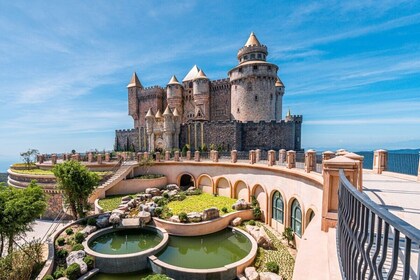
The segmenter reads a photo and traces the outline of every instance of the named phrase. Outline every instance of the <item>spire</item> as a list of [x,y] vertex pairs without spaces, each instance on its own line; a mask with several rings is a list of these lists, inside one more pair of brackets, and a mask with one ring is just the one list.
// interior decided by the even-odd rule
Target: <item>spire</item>
[[199,79],[205,79],[209,80],[208,79],[204,72],[200,69],[195,78],[194,79],[194,80]]
[[286,117],[291,117],[291,111],[289,107]]
[[178,86],[180,84],[175,75],[173,75],[168,84],[169,85],[177,84]]
[[147,118],[153,117],[152,118],[154,117],[152,112],[152,108],[149,108],[149,109],[146,115],[146,119]]
[[244,46],[246,47],[251,46],[261,46],[261,45],[259,41],[254,33],[255,32],[251,32],[251,33],[247,41]]
[[170,107],[169,109],[169,105],[168,104],[163,114],[163,116],[172,116],[172,113]]
[[175,108],[173,112],[173,114],[175,117],[179,117],[180,116],[178,111],[176,107]]
[[193,80],[197,75],[199,71],[199,69],[195,64],[184,78],[182,81],[184,82],[187,81]]
[[282,81],[281,81],[279,77],[277,77],[277,79],[275,83],[275,86],[278,87],[284,87],[284,85]]
[[128,85],[127,84],[127,88],[133,87],[137,87],[142,88],[142,85],[139,80],[136,74],[136,72],[134,72],[130,81]]
[[159,108],[155,116],[155,118],[160,119],[158,118],[162,118],[162,115]]

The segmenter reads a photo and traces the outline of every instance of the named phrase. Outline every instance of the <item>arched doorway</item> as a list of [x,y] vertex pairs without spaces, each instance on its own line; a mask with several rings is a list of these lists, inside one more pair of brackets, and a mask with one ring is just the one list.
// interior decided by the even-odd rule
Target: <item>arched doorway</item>
[[314,217],[315,216],[315,212],[310,208],[307,212],[306,215],[307,219],[306,217],[306,223],[305,227],[307,227]]
[[294,199],[292,204],[291,207],[291,227],[297,236],[301,237],[302,235],[302,212],[301,207],[297,199]]
[[187,174],[183,174],[180,179],[180,186],[181,190],[185,191],[186,190],[190,187],[195,186],[194,182],[194,178],[191,175]]

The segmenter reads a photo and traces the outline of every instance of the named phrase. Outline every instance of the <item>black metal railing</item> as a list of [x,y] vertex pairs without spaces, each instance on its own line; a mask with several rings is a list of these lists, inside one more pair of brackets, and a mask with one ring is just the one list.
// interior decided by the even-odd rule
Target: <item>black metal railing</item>
[[420,241],[420,230],[416,228],[389,212],[384,208],[370,200],[366,195],[358,191],[345,177],[344,172],[340,169],[340,178],[338,212],[337,239],[337,247],[340,267],[343,278],[347,280],[354,279],[419,279],[420,267],[419,249]]

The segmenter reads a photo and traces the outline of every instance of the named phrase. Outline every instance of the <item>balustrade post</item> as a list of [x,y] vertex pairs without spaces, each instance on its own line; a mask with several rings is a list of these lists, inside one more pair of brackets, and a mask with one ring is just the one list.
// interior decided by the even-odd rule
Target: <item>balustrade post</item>
[[333,228],[336,226],[338,218],[337,212],[338,208],[338,198],[339,182],[340,182],[339,175],[339,170],[343,169],[345,175],[353,185],[353,186],[357,186],[358,176],[358,162],[352,159],[348,158],[344,156],[338,156],[328,160],[323,160],[323,183],[324,181],[323,189],[322,212],[322,217],[321,230],[327,232],[329,228]]
[[339,149],[336,151],[336,155],[339,156],[343,156],[348,153],[348,151],[344,149]]
[[102,154],[97,154],[97,162],[98,164],[102,164]]
[[148,152],[144,152],[143,154],[143,158],[144,160],[148,160],[149,156],[149,153]]
[[92,152],[89,152],[88,155],[88,161],[89,163],[93,162],[93,156]]
[[312,171],[316,171],[316,151],[311,149],[305,152],[305,172],[309,173]]
[[286,166],[288,169],[295,168],[296,166],[296,151],[290,150],[288,152],[287,150],[286,157],[287,159]]
[[284,149],[280,149],[279,152],[279,165],[283,165],[286,161],[286,150]]
[[43,156],[44,155],[40,154],[38,155],[37,156],[37,162],[40,164],[42,164],[44,160],[43,157]]
[[256,152],[255,150],[251,150],[250,152],[249,150],[249,163],[251,164],[255,164],[256,162]]
[[255,152],[255,162],[258,163],[261,159],[261,151],[260,149],[256,149]]
[[237,150],[232,150],[231,153],[231,161],[232,163],[236,163],[237,161]]
[[53,164],[54,166],[57,162],[57,155],[56,154],[52,154],[51,157],[52,166]]
[[140,162],[142,158],[142,156],[143,156],[141,152],[138,152],[137,155],[137,161]]
[[200,152],[199,151],[195,151],[194,156],[194,161],[199,162],[200,162]]
[[186,160],[191,160],[191,151],[187,151],[186,154]]
[[174,161],[180,161],[180,152],[179,151],[175,151],[174,154]]
[[388,151],[381,149],[379,150],[374,151],[373,166],[373,172],[377,174],[382,174],[382,172],[387,170]]
[[213,151],[213,153],[212,158],[213,162],[218,162],[219,160],[219,156],[218,151]]
[[269,150],[268,153],[268,166],[272,166],[275,165],[275,151],[273,150]]
[[170,159],[170,151],[165,151],[165,161],[169,161]]
[[110,162],[111,158],[110,153],[105,153],[105,162]]
[[74,160],[79,161],[80,161],[80,155],[81,154],[77,153],[75,154],[74,155]]
[[323,161],[324,162],[326,160],[327,160],[331,159],[335,157],[335,153],[331,151],[324,151],[322,154],[322,175],[324,171]]
[[160,156],[161,158],[160,152],[156,152],[155,154],[156,160],[156,162],[160,162]]
[[363,165],[364,157],[360,155],[353,153],[348,153],[344,155],[346,157],[352,159],[356,161],[358,166],[358,177],[357,184],[357,188],[361,193],[363,190]]

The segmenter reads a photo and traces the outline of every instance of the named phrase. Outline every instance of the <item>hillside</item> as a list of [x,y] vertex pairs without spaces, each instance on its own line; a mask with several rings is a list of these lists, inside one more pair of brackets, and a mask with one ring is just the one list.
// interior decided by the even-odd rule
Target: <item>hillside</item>
[[7,173],[0,173],[0,182],[2,182],[7,183],[7,179],[8,175]]

